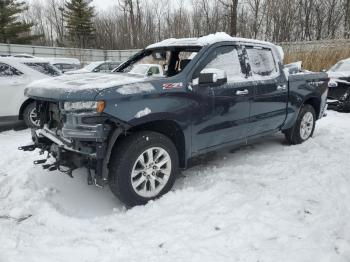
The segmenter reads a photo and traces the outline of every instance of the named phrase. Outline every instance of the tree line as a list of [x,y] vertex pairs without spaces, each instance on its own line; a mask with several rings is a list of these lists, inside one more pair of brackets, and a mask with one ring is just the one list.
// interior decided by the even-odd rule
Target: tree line
[[[18,7],[18,15],[13,15],[17,22],[26,25],[30,25],[30,30],[17,32],[19,37],[27,37],[27,41],[33,44],[55,46],[71,46],[84,48],[123,49],[141,48],[149,44],[166,38],[195,37],[221,31],[237,36],[260,39],[275,42],[287,42],[311,40],[350,38],[350,0],[172,0],[115,0],[115,6],[105,11],[95,9],[88,0],[32,0],[30,6],[23,3]],[[0,21],[4,21],[2,17],[4,13],[1,2],[12,2],[17,4],[20,2],[13,0],[0,0]],[[0,27],[0,42],[16,42],[16,38],[8,38],[2,37],[2,30]]]

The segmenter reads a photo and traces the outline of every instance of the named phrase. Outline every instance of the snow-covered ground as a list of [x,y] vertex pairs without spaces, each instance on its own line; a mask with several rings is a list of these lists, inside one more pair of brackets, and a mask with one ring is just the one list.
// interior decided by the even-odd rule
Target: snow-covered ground
[[177,182],[173,191],[157,201],[127,211],[114,197],[108,188],[100,189],[86,185],[84,170],[75,172],[75,180],[57,172],[49,173],[31,164],[38,157],[36,152],[19,152],[16,147],[29,143],[29,131],[0,133],[0,262],[97,261],[226,261],[278,262],[315,261],[350,261],[350,114],[329,112],[328,117],[318,122],[314,138],[301,145],[287,146],[281,134],[268,137],[255,144],[229,152],[221,152],[202,159],[199,164],[184,172]]

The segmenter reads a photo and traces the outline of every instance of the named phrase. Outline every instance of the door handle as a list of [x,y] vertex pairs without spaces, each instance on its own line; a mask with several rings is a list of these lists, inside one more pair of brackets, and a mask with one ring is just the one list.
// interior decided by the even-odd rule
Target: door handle
[[240,90],[236,91],[236,95],[240,95],[241,96],[249,94],[249,92],[246,88],[245,90]]
[[278,91],[285,91],[287,89],[287,85],[283,84],[285,85],[278,85],[277,88]]

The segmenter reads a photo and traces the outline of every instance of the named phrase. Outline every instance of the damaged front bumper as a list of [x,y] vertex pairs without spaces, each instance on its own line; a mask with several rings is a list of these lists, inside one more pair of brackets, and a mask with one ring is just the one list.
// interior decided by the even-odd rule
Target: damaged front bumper
[[[108,149],[108,145],[109,137],[112,132],[112,124],[105,123],[106,117],[92,113],[68,113],[64,115],[63,124],[61,128],[54,128],[45,123],[41,129],[32,129],[32,135],[33,145],[18,148],[25,151],[32,151],[38,147],[42,156],[46,152],[48,152],[46,159],[41,159],[34,162],[36,164],[42,164],[44,169],[48,169],[49,171],[58,170],[66,173],[71,176],[74,169],[85,167],[88,169],[88,183],[99,186],[103,186],[108,179],[108,171],[106,157]],[[54,158],[54,162],[48,160],[52,157]]]

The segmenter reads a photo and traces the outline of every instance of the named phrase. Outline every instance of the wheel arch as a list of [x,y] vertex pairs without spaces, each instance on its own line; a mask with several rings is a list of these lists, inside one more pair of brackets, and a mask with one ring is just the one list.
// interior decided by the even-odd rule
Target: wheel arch
[[126,130],[120,132],[119,127],[115,132],[115,138],[110,142],[114,144],[109,146],[113,148],[117,146],[123,139],[132,133],[142,131],[151,131],[163,134],[171,140],[174,144],[178,152],[179,164],[181,168],[185,168],[187,163],[185,135],[180,126],[176,121],[172,120],[153,120],[155,121],[148,122],[133,126]]
[[304,102],[303,105],[307,104],[312,106],[314,108],[316,115],[316,119],[319,119],[321,110],[321,99],[317,97],[313,96],[312,97],[308,97]]
[[291,106],[291,112],[288,113],[287,118],[287,119],[281,129],[283,131],[290,129],[294,124],[298,117],[301,109],[305,104],[311,105],[314,109],[316,114],[316,120],[319,119],[321,111],[321,98],[314,95],[307,95],[303,100],[301,99],[293,104]]
[[186,167],[186,151],[185,136],[179,124],[172,120],[156,120],[154,121],[145,123],[135,126],[129,129],[128,132],[149,131],[160,133],[164,135],[170,139],[174,144],[177,149],[178,153],[180,167]]
[[35,100],[30,98],[29,98],[23,102],[20,108],[19,113],[19,117],[18,115],[19,120],[23,120],[23,114],[26,107],[33,102],[35,102]]

